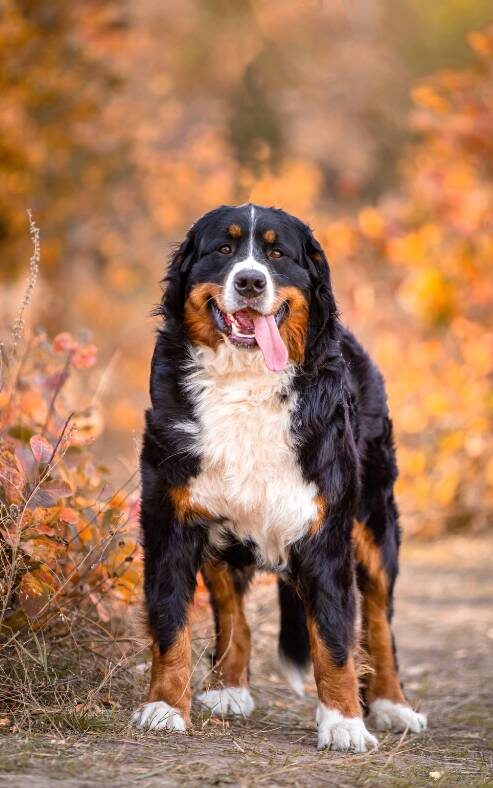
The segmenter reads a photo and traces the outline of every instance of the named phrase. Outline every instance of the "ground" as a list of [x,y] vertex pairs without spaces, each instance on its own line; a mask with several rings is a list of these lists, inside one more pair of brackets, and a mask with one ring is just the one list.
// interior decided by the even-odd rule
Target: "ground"
[[[136,733],[127,724],[129,712],[148,678],[134,668],[134,679],[116,711],[106,711],[96,719],[80,718],[78,732],[64,733],[63,725],[56,734],[20,733],[3,737],[0,759],[0,783],[14,787],[29,786],[125,786],[261,785],[270,786],[421,786],[436,785],[493,786],[493,701],[490,683],[493,671],[493,574],[491,570],[492,540],[456,538],[433,544],[407,544],[404,549],[396,605],[396,629],[403,680],[411,702],[429,715],[429,730],[420,736],[379,735],[379,753],[353,756],[316,750],[314,685],[310,682],[305,699],[299,699],[288,690],[278,671],[276,654],[277,610],[274,586],[261,578],[249,598],[249,616],[256,634],[252,664],[252,689],[258,707],[249,720],[219,722],[195,709],[191,734]],[[209,632],[200,613],[195,628],[194,648],[198,655],[207,648]],[[195,679],[204,670],[205,658],[196,666]]]

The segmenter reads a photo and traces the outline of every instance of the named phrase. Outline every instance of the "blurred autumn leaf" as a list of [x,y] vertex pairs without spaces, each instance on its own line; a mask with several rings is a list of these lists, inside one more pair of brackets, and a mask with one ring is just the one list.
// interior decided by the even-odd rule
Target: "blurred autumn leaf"
[[124,177],[128,179],[128,164],[125,160],[125,136],[101,115],[109,96],[118,88],[119,78],[110,63],[109,54],[123,39],[126,20],[124,5],[114,0],[78,0],[68,3],[58,0],[48,3],[31,0],[3,0],[0,18],[0,48],[1,52],[0,89],[2,97],[0,116],[0,153],[2,188],[0,192],[0,241],[2,249],[2,272],[4,277],[17,274],[24,258],[25,208],[32,207],[43,230],[43,271],[45,276],[59,272],[61,264],[83,248],[97,252],[95,238],[97,213],[106,203],[105,191]]
[[401,472],[399,491],[405,512],[405,526],[410,533],[432,536],[447,530],[483,528],[491,524],[493,493],[490,458],[493,453],[493,224],[493,27],[469,34],[468,39],[477,59],[474,66],[465,70],[443,70],[417,84],[412,92],[414,107],[410,123],[420,140],[410,148],[400,167],[401,187],[384,198],[379,206],[366,208],[359,213],[358,222],[346,222],[346,231],[353,243],[340,244],[340,233],[328,228],[329,243],[356,268],[363,257],[367,276],[380,288],[376,303],[383,308],[376,313],[372,329],[377,355],[386,370],[398,437]]

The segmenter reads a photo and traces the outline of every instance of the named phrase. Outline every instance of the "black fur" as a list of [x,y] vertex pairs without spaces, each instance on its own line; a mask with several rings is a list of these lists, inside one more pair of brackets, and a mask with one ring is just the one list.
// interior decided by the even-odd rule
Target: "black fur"
[[279,653],[281,658],[299,667],[302,671],[308,667],[310,660],[310,647],[304,606],[303,601],[291,583],[279,576],[278,581],[278,587],[280,614]]
[[[297,286],[309,301],[309,321],[304,362],[300,364],[293,383],[298,403],[291,422],[304,479],[313,483],[328,504],[326,520],[316,535],[308,535],[292,546],[286,576],[299,595],[283,580],[280,585],[281,619],[280,651],[299,666],[306,666],[309,650],[303,605],[314,618],[337,666],[345,663],[354,638],[356,577],[363,590],[366,576],[361,566],[355,574],[351,534],[354,517],[366,522],[382,552],[391,590],[396,577],[399,540],[398,516],[392,490],[397,471],[383,378],[353,335],[341,326],[331,285],[329,268],[325,255],[307,225],[279,210],[258,208],[260,227],[274,228],[285,252],[282,261],[268,261],[275,283]],[[190,447],[189,436],[172,428],[175,421],[195,421],[193,403],[183,384],[187,337],[183,321],[185,298],[193,285],[205,281],[220,284],[236,256],[241,256],[242,239],[234,242],[233,256],[226,259],[216,249],[228,239],[227,226],[242,219],[249,206],[219,208],[198,220],[171,259],[160,312],[166,321],[158,334],[151,370],[151,407],[147,414],[142,460],[142,523],[145,557],[145,588],[150,629],[164,651],[185,621],[187,606],[194,593],[196,572],[200,568],[207,545],[207,523],[200,518],[185,527],[177,521],[169,493],[171,486],[184,485],[200,471],[200,459]],[[220,557],[238,570],[254,560],[253,545],[232,542]]]
[[[196,584],[196,574],[200,568],[204,534],[199,525],[195,528],[185,529],[176,519],[170,502],[160,483],[159,473],[155,475],[143,460],[143,500],[141,516],[145,560],[144,567],[145,572],[144,587],[146,597],[149,627],[163,652],[173,643],[178,632],[186,622],[187,608],[193,597]],[[163,529],[163,521],[167,525]]]

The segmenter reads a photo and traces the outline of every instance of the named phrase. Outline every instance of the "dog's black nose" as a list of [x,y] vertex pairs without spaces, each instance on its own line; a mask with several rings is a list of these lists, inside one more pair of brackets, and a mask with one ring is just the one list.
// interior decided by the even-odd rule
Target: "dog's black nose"
[[260,271],[253,269],[245,269],[236,273],[234,280],[234,286],[236,291],[242,296],[246,298],[253,298],[259,296],[265,291],[267,283],[265,275]]

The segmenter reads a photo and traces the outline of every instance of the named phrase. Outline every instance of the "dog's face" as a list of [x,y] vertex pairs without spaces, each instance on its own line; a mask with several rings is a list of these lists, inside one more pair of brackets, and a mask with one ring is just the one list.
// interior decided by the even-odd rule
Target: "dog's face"
[[202,217],[192,228],[173,261],[168,279],[171,286],[174,276],[180,276],[181,288],[176,287],[168,298],[168,307],[179,291],[183,297],[183,320],[191,343],[217,347],[220,342],[230,343],[240,354],[261,347],[267,367],[273,371],[281,371],[290,360],[298,364],[304,358],[310,314],[310,305],[317,266],[328,270],[325,258],[308,227],[297,219],[279,210],[249,204],[237,207],[222,207]]

